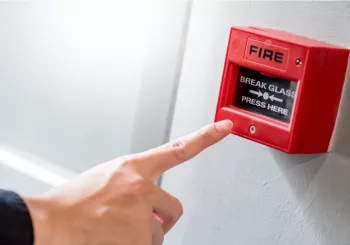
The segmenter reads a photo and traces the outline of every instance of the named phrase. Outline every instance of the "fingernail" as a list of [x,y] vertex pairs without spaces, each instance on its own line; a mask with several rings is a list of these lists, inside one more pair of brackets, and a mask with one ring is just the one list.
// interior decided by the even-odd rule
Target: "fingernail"
[[230,132],[233,126],[233,123],[229,120],[223,120],[225,121],[220,121],[215,124],[216,126],[216,130],[217,128],[218,132],[223,133]]

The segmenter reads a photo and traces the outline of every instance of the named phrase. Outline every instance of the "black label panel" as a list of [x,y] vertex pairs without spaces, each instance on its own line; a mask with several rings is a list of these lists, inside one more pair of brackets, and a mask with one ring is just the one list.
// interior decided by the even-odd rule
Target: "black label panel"
[[239,69],[234,97],[233,106],[269,117],[286,123],[290,122],[297,85],[297,83],[295,82],[283,79],[266,76],[257,71],[256,71],[241,67]]

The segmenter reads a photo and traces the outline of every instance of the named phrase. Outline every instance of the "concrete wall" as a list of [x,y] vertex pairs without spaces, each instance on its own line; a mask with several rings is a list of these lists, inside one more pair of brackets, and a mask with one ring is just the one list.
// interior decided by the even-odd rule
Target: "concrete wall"
[[[268,244],[285,245],[298,244],[337,245],[350,244],[350,190],[349,129],[350,122],[348,114],[350,89],[350,78],[347,78],[347,84],[344,93],[335,141],[335,153],[320,155],[288,155],[250,141],[231,135],[222,142],[189,162],[165,174],[162,185],[166,189],[182,200],[184,207],[184,216],[176,227],[170,232],[165,241],[165,245],[202,245],[225,244],[264,245]],[[260,2],[194,1],[192,11],[188,38],[175,110],[171,139],[182,135],[213,121],[230,25],[254,25],[281,29],[341,45],[350,47],[350,2]]]

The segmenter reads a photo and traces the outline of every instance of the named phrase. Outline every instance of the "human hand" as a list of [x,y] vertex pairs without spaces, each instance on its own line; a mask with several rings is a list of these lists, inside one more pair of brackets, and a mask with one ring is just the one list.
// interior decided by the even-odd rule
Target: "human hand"
[[35,245],[162,245],[165,234],[174,226],[183,213],[181,202],[154,184],[158,177],[166,171],[192,158],[205,149],[221,140],[230,133],[232,126],[231,121],[223,121],[207,126],[193,133],[156,148],[140,153],[124,156],[97,166],[83,173],[75,179],[38,197],[24,197],[32,217],[35,237]]

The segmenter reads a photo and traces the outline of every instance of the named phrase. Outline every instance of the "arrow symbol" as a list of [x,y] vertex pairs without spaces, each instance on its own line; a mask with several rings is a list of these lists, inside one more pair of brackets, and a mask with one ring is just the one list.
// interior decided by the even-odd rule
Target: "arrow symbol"
[[275,101],[282,103],[283,101],[283,99],[278,98],[273,95],[269,96],[269,97],[272,102]]
[[259,97],[263,96],[263,94],[260,90],[258,91],[250,90],[249,92],[258,96]]

